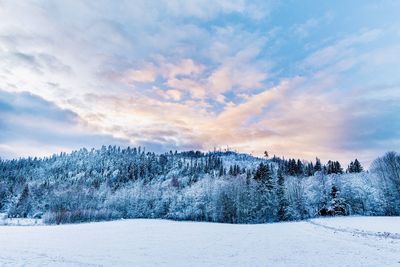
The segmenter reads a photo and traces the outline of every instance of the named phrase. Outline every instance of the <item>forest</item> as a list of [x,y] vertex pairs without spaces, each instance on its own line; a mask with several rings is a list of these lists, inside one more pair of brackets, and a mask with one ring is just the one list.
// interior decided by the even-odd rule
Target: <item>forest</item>
[[172,152],[158,154],[147,151],[143,148],[123,148],[115,146],[104,146],[99,149],[82,149],[68,153],[63,153],[43,158],[32,157],[8,160],[0,159],[0,212],[11,218],[42,218],[44,222],[50,224],[71,223],[132,218],[154,218],[231,223],[258,223],[299,220],[321,216],[376,215],[395,216],[400,215],[400,155],[395,152],[389,152],[373,161],[366,171],[357,159],[349,163],[344,169],[339,162],[331,160],[323,164],[317,157],[314,162],[297,159],[286,159],[274,156],[269,158],[267,152],[263,158],[230,151],[220,151],[202,152],[198,151]]

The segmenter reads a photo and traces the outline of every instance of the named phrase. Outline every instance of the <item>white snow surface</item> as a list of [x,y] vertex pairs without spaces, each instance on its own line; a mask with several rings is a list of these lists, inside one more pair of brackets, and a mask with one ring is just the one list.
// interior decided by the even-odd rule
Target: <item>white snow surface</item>
[[17,226],[27,226],[38,225],[42,225],[43,223],[41,219],[22,218],[8,218],[0,213],[0,226],[8,225],[9,227],[10,225]]
[[[309,221],[251,225],[237,225],[210,223],[141,219],[54,226],[0,226],[0,266],[231,266],[400,266],[400,240],[397,235],[400,231],[400,217],[344,217],[340,218],[315,219]],[[378,233],[391,233],[388,235],[382,235]]]
[[359,216],[361,217],[336,217],[320,219],[314,219],[310,221],[314,223],[334,230],[347,232],[354,233],[370,235],[385,235],[392,238],[400,239],[400,221],[399,217],[367,217],[369,218]]

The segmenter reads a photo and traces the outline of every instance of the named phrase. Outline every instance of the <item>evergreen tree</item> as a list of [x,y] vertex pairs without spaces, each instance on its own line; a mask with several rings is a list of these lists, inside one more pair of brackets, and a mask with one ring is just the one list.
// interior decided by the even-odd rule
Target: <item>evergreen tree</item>
[[252,173],[250,169],[249,168],[246,172],[246,184],[249,185],[250,183],[250,181],[252,177]]
[[355,159],[354,163],[353,160],[349,165],[347,169],[347,172],[350,173],[358,173],[363,171],[363,167],[362,166],[358,160],[359,159]]
[[234,171],[232,166],[232,164],[229,168],[228,174],[232,176],[234,176]]
[[353,173],[354,171],[354,163],[355,162],[351,161],[347,168],[346,172],[349,173]]
[[283,221],[287,220],[286,209],[287,211],[288,203],[286,198],[285,189],[285,182],[283,174],[281,169],[278,169],[277,180],[277,186],[278,184],[277,192],[277,196],[279,205],[278,210],[278,217],[279,221]]
[[296,169],[296,174],[299,175],[303,175],[304,171],[304,167],[302,161],[301,163],[300,159],[297,160]]
[[337,160],[334,164],[334,171],[335,171],[334,173],[338,174],[342,174],[343,172],[343,170],[339,162]]
[[254,180],[256,180],[261,186],[261,187],[267,191],[271,191],[273,189],[273,185],[272,176],[270,168],[267,164],[261,163],[260,164],[258,167],[254,176]]
[[26,183],[13,209],[11,210],[9,215],[12,217],[21,217],[26,218],[31,208],[29,198],[29,187]]
[[294,175],[298,174],[298,167],[295,159],[289,159],[288,163],[287,172],[289,175],[296,176]]
[[221,164],[219,168],[219,175],[220,177],[224,175],[225,170],[222,164]]
[[342,174],[343,172],[343,170],[339,162],[337,161],[333,161],[329,160],[326,166],[327,175],[328,174]]
[[363,171],[363,168],[361,164],[358,160],[359,159],[355,159],[354,164],[354,172],[358,173]]
[[316,162],[314,166],[314,172],[321,171],[322,171],[322,166],[321,162],[319,158],[316,158]]
[[314,175],[315,171],[314,170],[314,166],[312,162],[311,162],[307,164],[306,169],[306,174],[307,176],[311,176]]
[[339,191],[335,185],[333,185],[332,188],[331,195],[332,199],[331,201],[330,208],[332,212],[332,215],[347,215],[347,208],[345,203],[343,199],[339,197]]

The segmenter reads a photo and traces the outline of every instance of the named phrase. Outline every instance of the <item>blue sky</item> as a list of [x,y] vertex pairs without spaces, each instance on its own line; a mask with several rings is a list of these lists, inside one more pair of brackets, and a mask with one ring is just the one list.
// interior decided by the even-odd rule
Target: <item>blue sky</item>
[[367,164],[374,158],[388,150],[400,150],[400,34],[399,1],[183,1],[179,0],[163,1],[0,1],[0,156],[6,158],[33,155],[41,156],[82,147],[97,147],[102,144],[141,145],[157,151],[173,149],[208,149],[229,147],[258,155],[267,149],[272,154],[288,157],[338,159],[345,163],[357,157]]

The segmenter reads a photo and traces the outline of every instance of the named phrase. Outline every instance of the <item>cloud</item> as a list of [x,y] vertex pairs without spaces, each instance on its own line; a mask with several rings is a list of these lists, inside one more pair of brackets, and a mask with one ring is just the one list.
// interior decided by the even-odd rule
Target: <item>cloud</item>
[[301,23],[296,23],[296,24],[292,26],[290,30],[297,36],[301,39],[309,37],[311,35],[312,31],[319,27],[320,27],[324,24],[330,23],[333,19],[334,17],[333,13],[328,11],[322,16],[318,18],[308,18],[305,22]]
[[180,91],[176,90],[167,90],[166,93],[168,96],[170,98],[176,101],[179,101],[180,100],[182,96]]
[[220,14],[228,14],[233,13],[244,14],[248,15],[252,18],[257,20],[269,15],[268,14],[268,10],[265,5],[266,1],[256,1],[254,2],[238,0],[230,1],[223,0],[221,1],[195,1],[173,0],[171,1],[165,1],[166,5],[166,12],[172,15],[179,17],[196,17],[202,19],[211,19],[216,16]]
[[156,73],[154,69],[150,67],[147,67],[149,68],[134,70],[136,69],[131,69],[125,72],[122,78],[122,81],[127,83],[136,82],[145,82],[149,83],[150,82],[154,82],[156,78]]
[[258,94],[253,95],[247,98],[245,102],[237,105],[229,106],[220,114],[218,120],[222,123],[229,127],[237,127],[248,126],[247,122],[255,116],[260,114],[265,107],[272,102],[283,96],[285,91],[288,86],[288,81],[283,81],[279,86],[266,90]]
[[110,135],[91,133],[91,129],[81,124],[80,119],[77,115],[71,111],[61,109],[55,105],[39,97],[26,92],[22,93],[8,93],[0,90],[0,153],[2,157],[8,158],[18,156],[41,156],[63,151],[67,152],[73,149],[78,149],[82,147],[99,147],[104,144],[114,144],[125,145],[128,143],[124,140],[115,138]]
[[193,80],[189,79],[169,79],[166,84],[171,88],[177,89],[183,92],[190,92],[191,96],[194,98],[198,99],[202,99],[206,97],[206,90],[203,86],[203,85]]
[[372,29],[370,30],[365,30],[356,35],[352,35],[342,39],[333,44],[318,50],[314,52],[306,58],[303,62],[303,66],[306,67],[316,68],[325,67],[329,64],[341,62],[351,53],[355,50],[350,48],[360,45],[364,45],[374,41],[382,35],[382,30],[376,29]]
[[[161,149],[211,148],[228,146],[260,155],[266,148],[272,153],[290,157],[334,159],[347,160],[362,156],[366,161],[384,151],[398,148],[398,125],[392,122],[398,112],[400,52],[397,14],[386,4],[378,5],[382,12],[368,13],[368,19],[364,16],[370,5],[351,5],[345,10],[330,4],[298,8],[298,3],[285,4],[266,1],[138,1],[132,2],[89,2],[3,1],[0,10],[0,88],[7,92],[2,92],[1,125],[3,129],[1,149],[9,155],[15,145],[14,156],[25,155],[24,147],[31,147],[31,153],[43,154],[81,146],[90,146],[102,143],[124,142]],[[29,137],[23,135],[23,131],[31,133]],[[40,120],[40,126],[33,123]]]
[[195,75],[201,73],[204,69],[204,67],[200,64],[196,63],[191,59],[183,59],[176,63],[175,64],[171,63],[165,62],[165,59],[159,63],[160,67],[160,72],[165,78],[169,79],[173,79],[177,77],[178,76],[190,76]]

